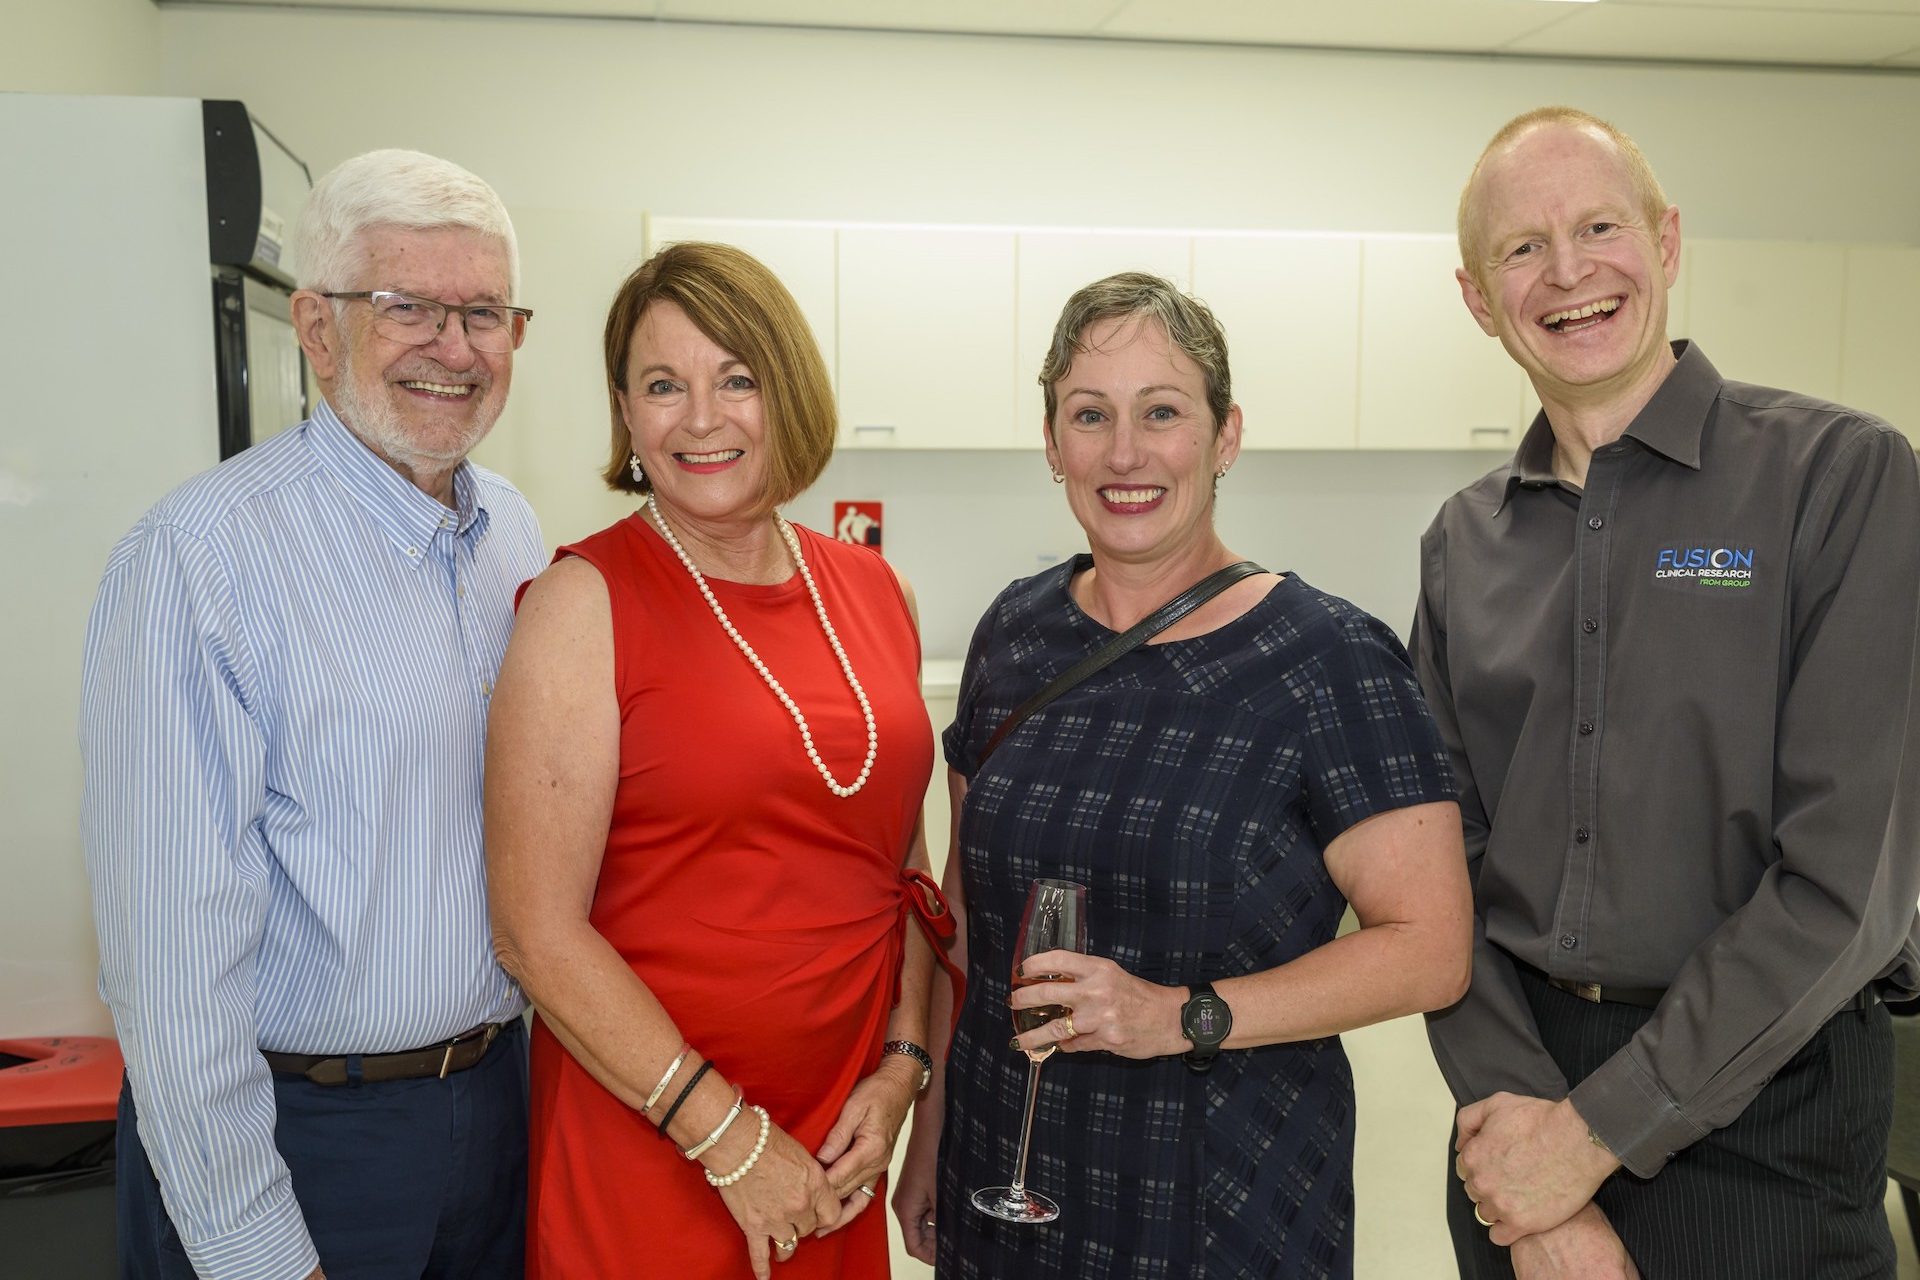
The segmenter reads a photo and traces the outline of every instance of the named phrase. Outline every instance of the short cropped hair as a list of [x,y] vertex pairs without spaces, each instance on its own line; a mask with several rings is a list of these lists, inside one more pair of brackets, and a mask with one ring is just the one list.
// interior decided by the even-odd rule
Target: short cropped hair
[[507,212],[497,193],[476,175],[449,161],[412,150],[378,149],[346,160],[324,175],[312,188],[300,217],[295,236],[295,267],[300,287],[320,291],[353,289],[363,260],[362,235],[378,226],[423,230],[458,228],[476,230],[499,241],[506,252],[510,293],[508,301],[517,300],[520,282],[516,235]]
[[1057,322],[1038,378],[1043,388],[1047,427],[1050,433],[1058,406],[1056,384],[1067,376],[1076,357],[1090,349],[1085,339],[1089,328],[1104,321],[1138,316],[1156,321],[1173,346],[1195,362],[1203,372],[1206,398],[1216,432],[1223,426],[1233,401],[1226,335],[1205,303],[1179,291],[1171,282],[1149,273],[1127,272],[1110,276],[1082,287],[1069,298]]
[[1478,280],[1486,247],[1480,240],[1480,176],[1491,157],[1527,132],[1538,127],[1564,125],[1599,133],[1614,144],[1622,159],[1637,202],[1650,230],[1657,230],[1669,202],[1647,158],[1634,140],[1616,126],[1587,112],[1567,106],[1548,106],[1533,109],[1513,119],[1500,129],[1483,150],[1463,188],[1457,211],[1457,238],[1464,268]]
[[602,477],[612,490],[647,493],[651,480],[635,480],[630,471],[631,440],[621,406],[633,336],[647,308],[658,300],[676,304],[711,341],[746,363],[759,383],[766,416],[769,502],[775,507],[789,501],[816,481],[831,456],[837,432],[837,415],[827,369],[811,330],[793,296],[766,266],[737,247],[718,243],[684,242],[667,246],[634,271],[621,286],[609,310],[604,331],[605,366],[611,416],[611,449]]

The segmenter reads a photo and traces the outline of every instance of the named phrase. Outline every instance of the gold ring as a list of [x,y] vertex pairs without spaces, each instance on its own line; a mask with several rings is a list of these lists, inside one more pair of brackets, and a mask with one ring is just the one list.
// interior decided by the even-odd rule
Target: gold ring
[[775,1239],[774,1243],[781,1252],[791,1252],[797,1248],[798,1238],[797,1233],[792,1239],[783,1241]]
[[1481,1213],[1479,1204],[1475,1201],[1474,1208],[1474,1216],[1476,1221],[1482,1226],[1488,1228],[1494,1227],[1495,1223],[1485,1218]]
[[864,1184],[861,1184],[856,1188],[868,1198],[872,1200],[875,1196],[875,1191],[870,1185]]
[[1060,1020],[1060,1025],[1064,1028],[1065,1034],[1063,1039],[1072,1039],[1077,1035],[1073,1020],[1073,1014],[1069,1011]]

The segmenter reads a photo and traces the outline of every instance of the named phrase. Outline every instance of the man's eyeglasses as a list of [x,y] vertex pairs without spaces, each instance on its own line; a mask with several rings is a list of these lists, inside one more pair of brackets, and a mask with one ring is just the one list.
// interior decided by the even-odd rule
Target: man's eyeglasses
[[530,309],[489,303],[452,305],[393,291],[322,292],[324,298],[344,300],[365,300],[371,305],[375,331],[396,342],[417,346],[431,344],[442,332],[450,313],[460,314],[469,346],[480,352],[503,353],[516,349],[524,338],[525,328],[533,313]]

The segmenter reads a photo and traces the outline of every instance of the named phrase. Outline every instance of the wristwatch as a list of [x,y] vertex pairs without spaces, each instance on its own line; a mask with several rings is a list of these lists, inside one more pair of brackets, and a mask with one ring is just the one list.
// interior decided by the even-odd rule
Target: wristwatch
[[931,1057],[925,1048],[909,1040],[889,1040],[883,1044],[882,1055],[899,1054],[910,1057],[920,1065],[922,1073],[917,1092],[923,1092],[931,1081],[933,1065]]
[[1180,1022],[1182,1034],[1192,1042],[1194,1047],[1182,1055],[1186,1064],[1193,1072],[1205,1072],[1211,1068],[1222,1043],[1232,1029],[1232,1015],[1229,1007],[1208,982],[1189,983],[1190,997],[1181,1008]]

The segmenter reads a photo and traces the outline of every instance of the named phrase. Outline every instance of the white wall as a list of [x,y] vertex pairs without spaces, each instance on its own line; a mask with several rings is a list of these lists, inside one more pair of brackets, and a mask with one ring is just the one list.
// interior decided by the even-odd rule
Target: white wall
[[149,94],[158,92],[160,15],[153,0],[6,0],[0,26],[0,91],[56,93]]
[[[373,145],[411,145],[459,159],[499,187],[522,232],[526,300],[538,311],[506,418],[480,456],[522,484],[556,542],[600,527],[627,507],[595,486],[608,432],[596,347],[605,302],[641,252],[641,214],[1204,228],[1445,231],[1459,186],[1484,139],[1513,113],[1546,101],[1570,101],[1614,118],[1651,152],[1694,235],[1904,242],[1920,241],[1920,168],[1897,161],[1891,146],[1920,127],[1920,76],[1703,69],[1140,44],[490,17],[220,10],[166,12],[163,80],[169,93],[241,97],[317,171]],[[820,522],[832,497],[887,499],[889,552],[920,587],[930,654],[959,654],[980,607],[1001,583],[1074,546],[1073,529],[1034,455],[842,454],[797,515]],[[1404,629],[1415,577],[1411,538],[1445,496],[1496,458],[1439,455],[1284,455],[1244,459],[1227,486],[1223,521],[1237,548],[1354,598]],[[476,117],[467,94],[428,109],[399,110],[360,74],[330,76],[315,69],[369,67],[423,49],[469,84],[500,86],[498,112]],[[968,352],[955,351],[951,377],[968,377]]]

